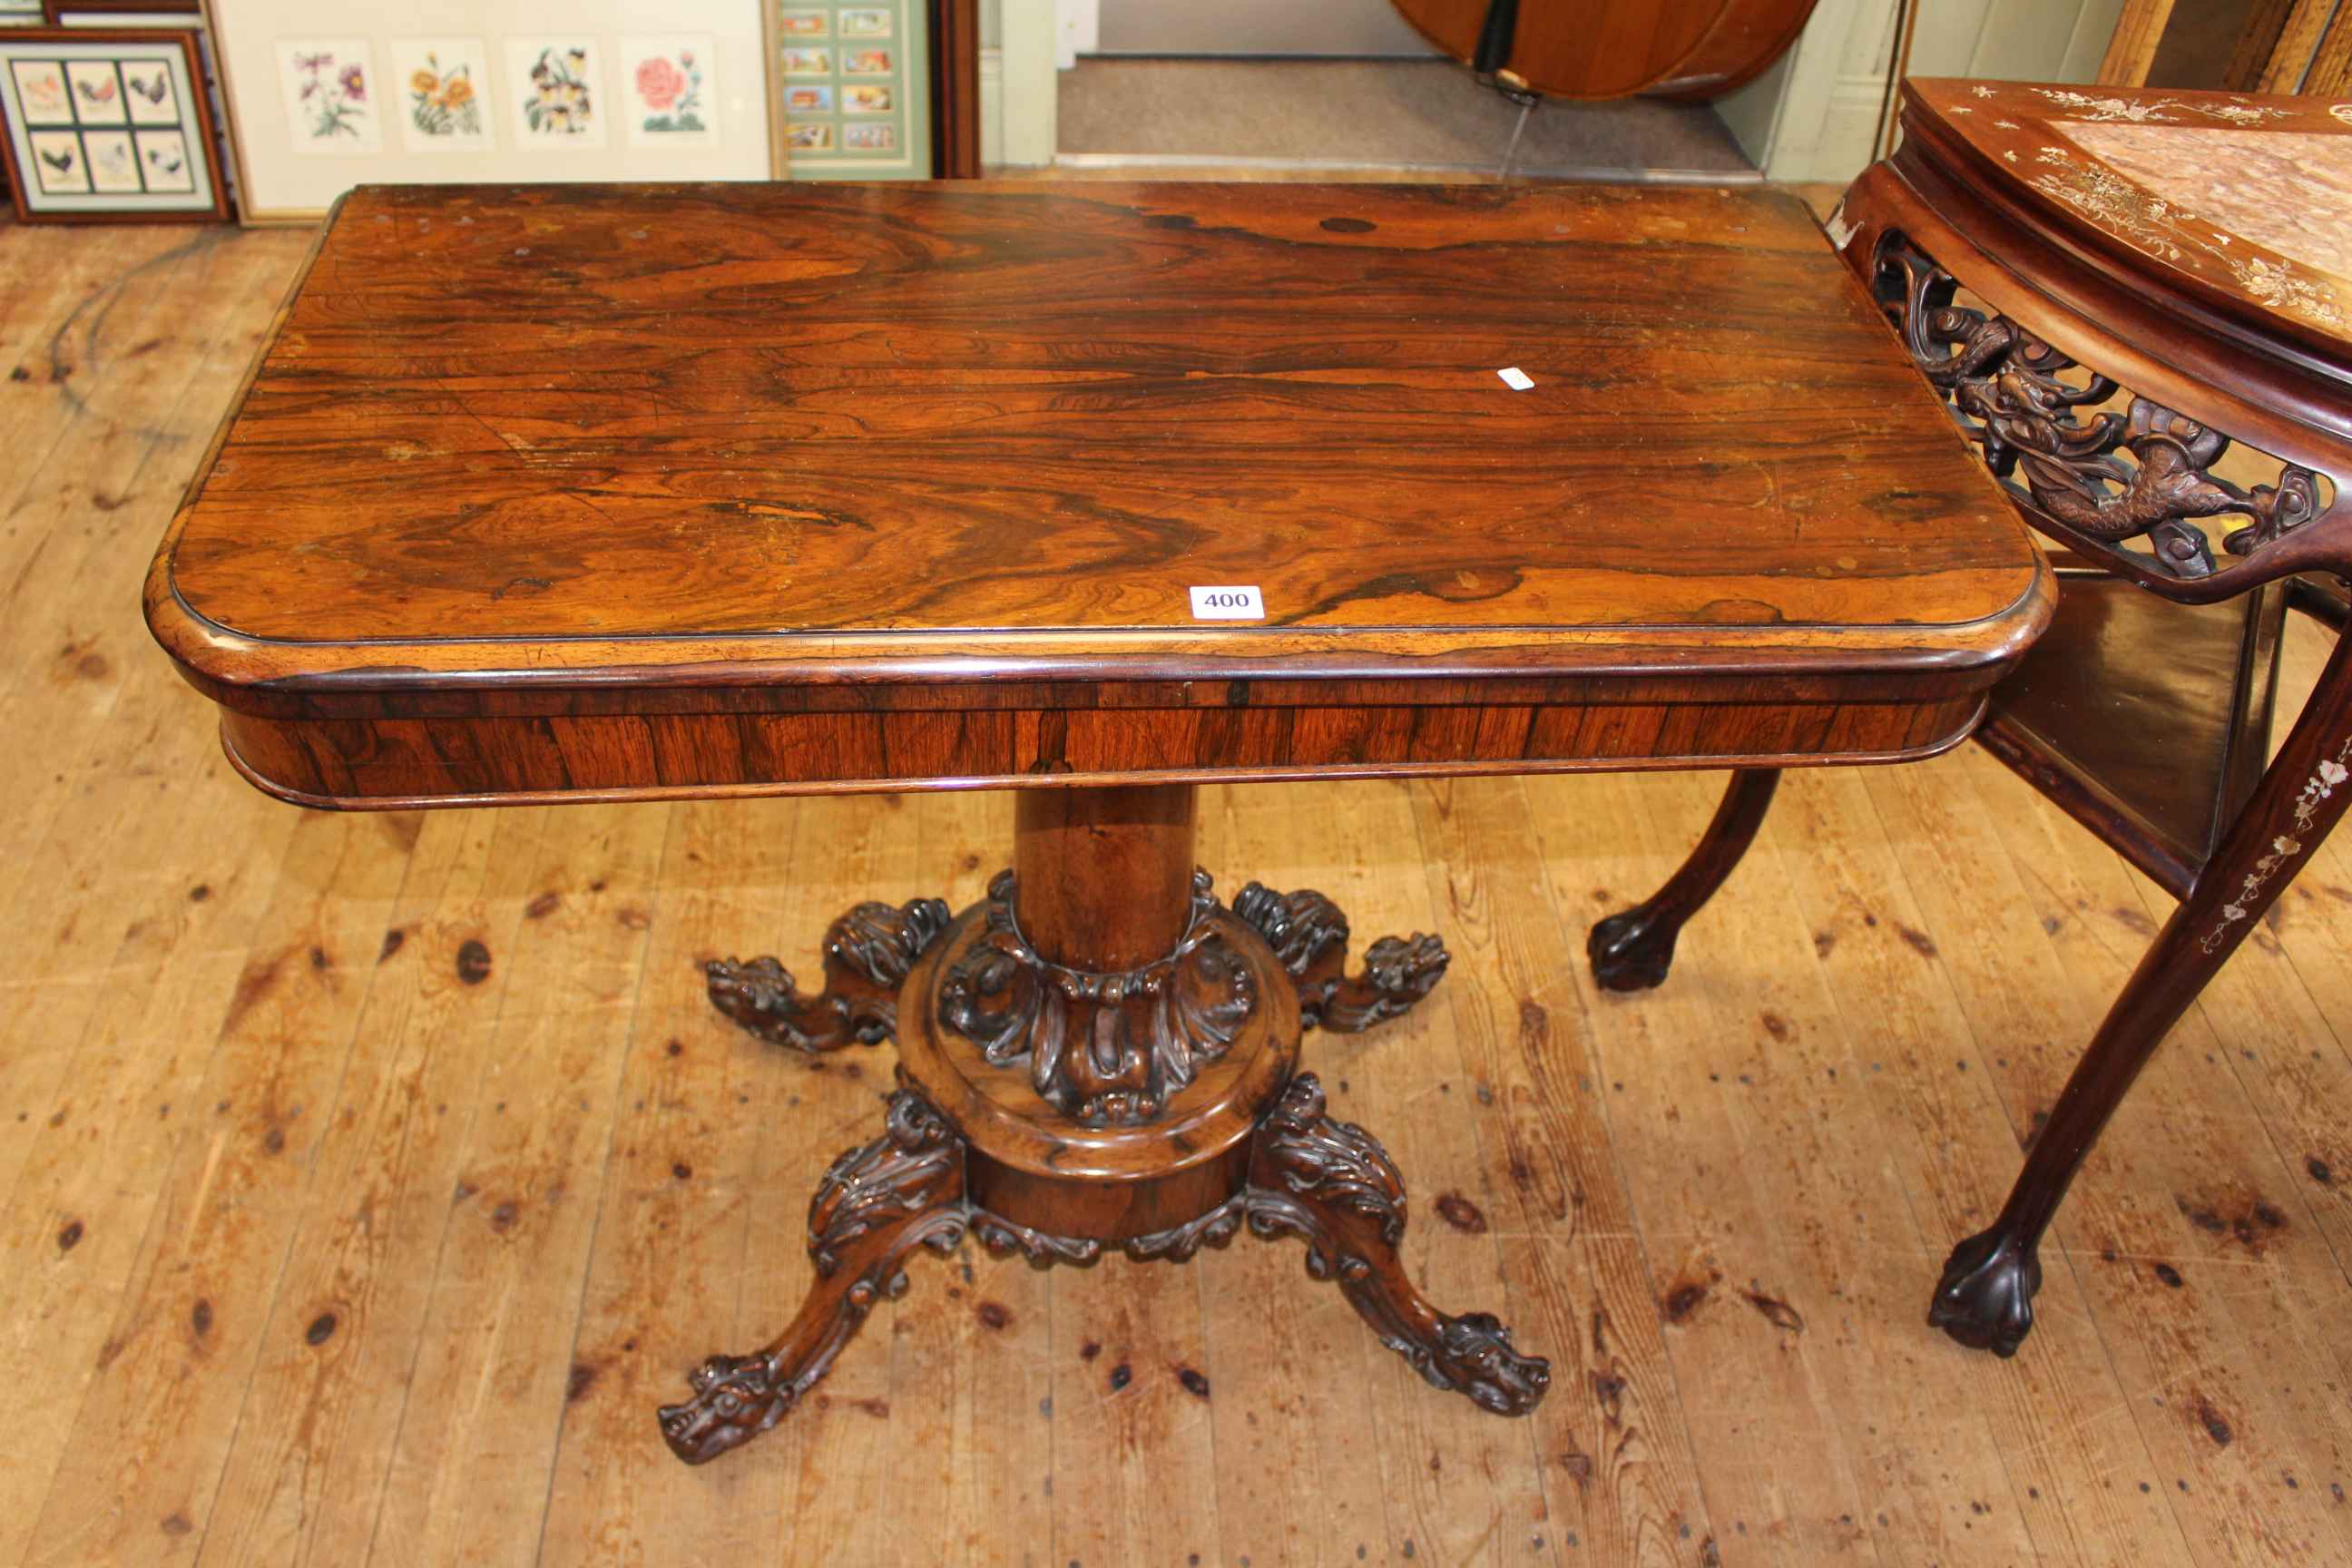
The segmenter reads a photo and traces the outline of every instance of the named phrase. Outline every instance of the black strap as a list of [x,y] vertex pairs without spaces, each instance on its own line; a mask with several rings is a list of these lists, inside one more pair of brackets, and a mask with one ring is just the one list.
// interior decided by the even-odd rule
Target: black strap
[[1490,0],[1471,62],[1472,68],[1479,75],[1491,77],[1507,67],[1514,47],[1519,0]]

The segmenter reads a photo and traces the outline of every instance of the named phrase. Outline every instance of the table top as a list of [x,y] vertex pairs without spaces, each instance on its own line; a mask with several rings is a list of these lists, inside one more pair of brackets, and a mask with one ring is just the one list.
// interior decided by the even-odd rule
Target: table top
[[[1146,675],[1209,662],[1339,656],[1353,668],[1567,669],[1612,661],[1627,646],[1803,647],[1838,664],[2004,658],[2042,571],[2020,530],[1796,201],[1761,191],[1003,184],[362,189],[341,206],[158,559],[167,646],[217,680],[299,680],[394,667],[457,673],[752,660],[778,679],[1042,668]],[[1264,622],[1196,621],[1190,587],[1257,585]]]
[[2342,373],[2352,370],[2352,104],[2309,98],[1922,79],[1906,83],[1906,125],[1958,152],[1973,177],[2006,191],[2140,272],[2157,277],[2242,323],[2294,343]]
[[[231,753],[257,782],[301,801],[405,803],[1130,776],[1260,776],[1915,755],[1952,743],[2049,615],[2048,567],[1801,205],[1758,189],[958,184],[360,189],[337,210],[159,552],[147,585],[150,625],[191,680],[222,704]],[[1250,588],[1263,618],[1204,617],[1192,589]]]

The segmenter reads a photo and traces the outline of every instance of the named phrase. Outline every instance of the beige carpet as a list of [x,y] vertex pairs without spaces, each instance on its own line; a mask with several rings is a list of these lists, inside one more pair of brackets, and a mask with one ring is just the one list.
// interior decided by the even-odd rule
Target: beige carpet
[[[1060,75],[1059,147],[1065,158],[1271,159],[1494,172],[1500,163],[1518,110],[1450,61],[1255,61],[1092,58]],[[1531,115],[1513,163],[1514,175],[1564,177],[1652,174],[1738,177],[1754,172],[1714,112],[1706,106],[1628,99],[1598,104],[1546,100]]]

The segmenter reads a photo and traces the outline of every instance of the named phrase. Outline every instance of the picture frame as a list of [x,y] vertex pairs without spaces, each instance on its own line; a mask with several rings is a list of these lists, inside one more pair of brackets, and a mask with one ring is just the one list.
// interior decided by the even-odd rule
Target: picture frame
[[413,0],[394,10],[361,0],[202,0],[229,111],[230,161],[248,225],[309,224],[353,184],[600,181],[764,180],[772,177],[772,137],[761,132],[772,98],[762,0],[666,0],[658,14],[632,0]]
[[212,116],[194,32],[182,28],[42,27],[0,31],[0,152],[6,163],[12,202],[17,221],[107,223],[225,221],[231,216],[226,184],[217,160]]
[[47,24],[61,26],[72,16],[185,16],[193,19],[199,14],[201,0],[39,0]]
[[770,75],[772,161],[781,179],[925,179],[932,176],[934,153],[931,47],[935,7],[926,0],[762,0]]

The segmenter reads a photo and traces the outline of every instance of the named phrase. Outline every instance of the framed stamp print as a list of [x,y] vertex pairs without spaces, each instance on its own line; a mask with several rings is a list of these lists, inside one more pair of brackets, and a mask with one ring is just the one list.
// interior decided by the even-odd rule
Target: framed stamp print
[[111,221],[221,219],[229,216],[222,178],[210,158],[212,126],[192,30],[76,27],[9,29],[0,35],[0,118],[5,121],[5,149],[16,215],[21,221]]
[[814,179],[929,178],[930,172],[929,7],[917,0],[765,0],[776,87],[771,112],[776,163],[789,177]]

